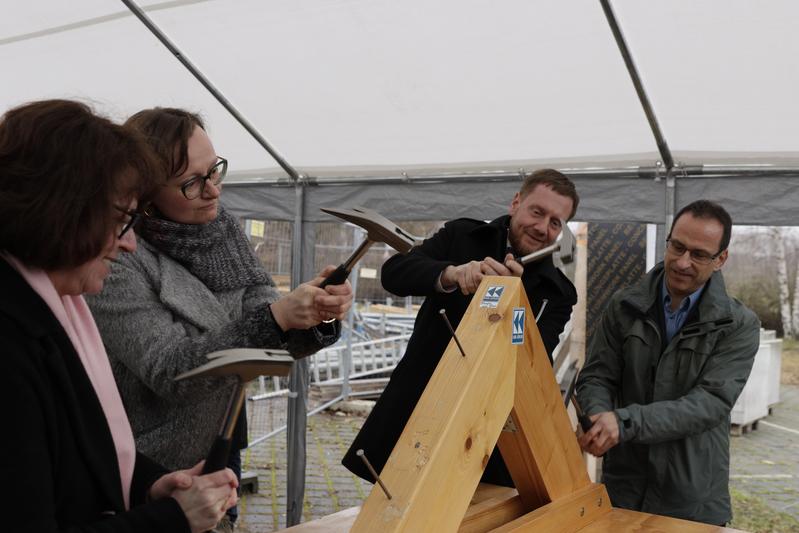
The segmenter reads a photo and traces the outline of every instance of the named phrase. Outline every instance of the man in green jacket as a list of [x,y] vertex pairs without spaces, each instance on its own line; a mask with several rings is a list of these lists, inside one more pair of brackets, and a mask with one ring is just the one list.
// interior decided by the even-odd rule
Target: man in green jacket
[[678,211],[667,240],[664,262],[651,270],[641,281],[614,294],[597,329],[577,385],[579,402],[594,424],[579,440],[582,449],[596,456],[603,456],[603,478],[614,506],[714,524],[725,524],[732,518],[729,491],[729,438],[730,412],[749,375],[759,343],[759,322],[755,314],[727,294],[720,270],[727,259],[732,222],[728,213],[717,203],[699,199]]

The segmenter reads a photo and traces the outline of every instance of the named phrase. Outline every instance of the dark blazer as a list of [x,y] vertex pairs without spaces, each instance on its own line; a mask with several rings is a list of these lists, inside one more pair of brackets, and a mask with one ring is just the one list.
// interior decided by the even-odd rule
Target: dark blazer
[[0,347],[3,381],[0,391],[0,403],[3,407],[4,437],[0,441],[0,474],[3,483],[14,497],[5,497],[1,506],[5,529],[29,532],[189,532],[189,526],[176,500],[168,498],[144,504],[146,490],[166,471],[142,455],[137,454],[131,492],[131,511],[125,511],[115,447],[103,410],[81,362],[66,333],[47,305],[8,262],[0,258]]
[[[374,481],[355,452],[361,448],[377,471],[381,471],[452,337],[438,313],[444,307],[453,327],[457,327],[471,301],[472,296],[464,296],[461,292],[439,293],[434,289],[438,276],[448,265],[458,265],[490,256],[503,263],[507,251],[508,215],[488,223],[470,219],[459,219],[449,222],[433,236],[406,255],[395,255],[384,264],[381,274],[382,284],[389,291],[400,296],[422,295],[426,298],[419,312],[404,356],[393,372],[389,382],[341,463],[351,471],[368,481]],[[551,354],[576,302],[576,292],[571,282],[553,265],[551,257],[526,266],[522,278],[532,310],[537,316],[545,299],[547,304],[537,325],[547,352]],[[512,486],[512,481],[496,449],[484,471],[483,481]]]

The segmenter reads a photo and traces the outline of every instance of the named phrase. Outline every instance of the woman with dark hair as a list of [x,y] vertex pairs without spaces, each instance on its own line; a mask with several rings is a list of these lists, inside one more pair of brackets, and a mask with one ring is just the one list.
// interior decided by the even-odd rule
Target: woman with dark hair
[[113,263],[137,247],[131,228],[138,216],[135,208],[159,169],[141,136],[96,115],[84,104],[61,100],[30,103],[8,111],[0,120],[0,292],[0,345],[2,349],[3,381],[0,393],[5,431],[0,448],[0,472],[5,485],[20,497],[5,500],[4,515],[15,531],[56,532],[202,532],[213,526],[236,500],[236,478],[229,469],[200,477],[201,463],[188,470],[170,473],[138,451],[100,336],[82,295],[100,291]]
[[[218,202],[228,162],[217,154],[199,116],[181,109],[155,108],[136,113],[125,123],[144,134],[169,176],[160,187],[136,231],[140,239],[138,249],[115,264],[104,291],[89,302],[95,314],[131,421],[137,445],[167,466],[181,469],[207,455],[224,413],[233,382],[218,378],[175,383],[173,377],[207,362],[206,354],[228,348],[285,348],[296,358],[308,355],[338,340],[340,323],[353,301],[349,283],[319,288],[321,280],[335,269],[329,266],[319,277],[282,296],[256,257],[236,218],[226,211]],[[240,469],[240,449],[247,445],[246,418],[242,414],[237,425],[230,466]],[[234,514],[217,528],[231,531]]]

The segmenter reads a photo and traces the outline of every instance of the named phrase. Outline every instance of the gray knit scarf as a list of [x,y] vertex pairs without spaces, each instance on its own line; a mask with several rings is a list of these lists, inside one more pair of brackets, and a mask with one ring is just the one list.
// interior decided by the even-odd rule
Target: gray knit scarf
[[268,275],[254,253],[236,218],[227,212],[220,204],[217,218],[208,224],[189,224],[179,223],[152,216],[144,216],[137,229],[137,234],[160,251],[168,255],[180,263],[214,292],[232,290],[269,282]]

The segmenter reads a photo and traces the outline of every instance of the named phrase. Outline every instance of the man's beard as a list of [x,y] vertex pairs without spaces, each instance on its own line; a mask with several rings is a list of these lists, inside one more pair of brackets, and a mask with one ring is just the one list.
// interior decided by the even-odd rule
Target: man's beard
[[544,241],[535,240],[530,244],[526,245],[524,243],[524,236],[530,237],[521,228],[518,231],[522,238],[517,238],[517,234],[512,227],[509,230],[508,240],[515,254],[520,257],[533,253],[551,244]]

